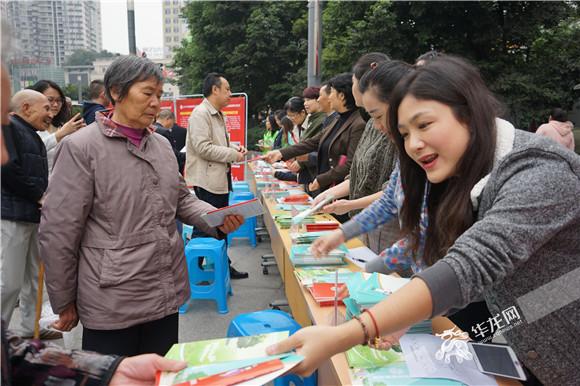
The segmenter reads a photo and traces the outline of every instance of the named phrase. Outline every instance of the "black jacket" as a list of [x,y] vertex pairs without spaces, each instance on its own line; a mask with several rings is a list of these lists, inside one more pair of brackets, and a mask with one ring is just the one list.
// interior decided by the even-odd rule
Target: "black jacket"
[[86,125],[88,125],[94,122],[95,120],[95,116],[96,112],[106,110],[106,107],[100,104],[94,102],[88,101],[84,101],[83,104],[82,116],[84,120]]
[[172,135],[175,140],[176,148],[179,151],[185,147],[187,133],[187,129],[176,124],[174,124],[171,131]]
[[[180,147],[178,141],[181,141],[180,132],[175,132],[175,125],[173,126],[171,131],[162,126],[160,123],[156,122],[154,125],[157,133],[163,136],[168,140],[171,145],[177,160],[178,164],[178,169],[180,173],[182,173],[185,165],[185,153],[181,153],[180,151],[185,145],[185,140],[183,141],[184,145]],[[180,126],[177,127],[181,128]]]
[[20,221],[34,223],[40,223],[40,207],[38,203],[46,190],[48,183],[48,166],[46,149],[41,139],[34,128],[21,118],[17,116],[10,116],[10,125],[2,127],[10,160],[1,169],[1,218],[5,220]]

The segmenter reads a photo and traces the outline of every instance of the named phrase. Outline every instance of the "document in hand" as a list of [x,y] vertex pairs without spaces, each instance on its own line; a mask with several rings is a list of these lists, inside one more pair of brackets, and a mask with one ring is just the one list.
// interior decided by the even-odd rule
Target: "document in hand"
[[170,359],[188,361],[188,368],[176,373],[168,372],[159,372],[157,379],[156,386],[168,386],[177,385],[182,386],[205,385],[262,385],[285,373],[301,361],[303,357],[290,353],[272,356],[266,355],[266,347],[278,342],[288,337],[288,330],[267,334],[174,344],[165,357]]
[[239,215],[244,217],[245,219],[257,216],[263,213],[263,208],[258,198],[242,202],[236,204],[211,211],[201,216],[201,218],[211,227],[221,226],[224,222],[225,216],[230,215]]

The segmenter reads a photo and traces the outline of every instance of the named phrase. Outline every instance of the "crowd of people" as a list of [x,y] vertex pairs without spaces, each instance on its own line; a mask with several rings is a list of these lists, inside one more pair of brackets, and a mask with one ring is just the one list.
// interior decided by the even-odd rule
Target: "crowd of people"
[[[520,131],[502,117],[501,105],[486,86],[477,69],[463,58],[428,52],[412,65],[375,52],[364,55],[353,64],[352,72],[334,75],[319,86],[309,86],[266,117],[266,130],[259,144],[266,162],[283,164],[287,172],[276,172],[275,177],[300,182],[316,203],[332,198],[322,211],[334,214],[343,226],[314,242],[312,251],[321,256],[357,235],[379,256],[365,266],[368,272],[393,273],[412,278],[406,286],[356,319],[335,327],[307,327],[269,350],[272,354],[296,349],[306,358],[294,371],[308,375],[331,355],[376,338],[392,342],[416,322],[444,314],[476,341],[492,336],[473,327],[507,308],[516,307],[528,320],[504,334],[529,373],[530,384],[572,384],[576,378],[580,313],[578,298],[544,314],[537,304],[535,320],[518,299],[555,282],[568,289],[566,275],[580,268],[580,204],[580,157],[575,154],[571,123],[562,109],[554,109],[548,122],[532,134]],[[224,74],[210,73],[203,79],[203,101],[191,114],[187,128],[178,127],[173,113],[160,107],[164,79],[158,66],[145,58],[124,55],[111,63],[102,81],[93,81],[82,114],[73,115],[60,86],[47,79],[11,95],[7,70],[2,66],[2,320],[3,380],[21,384],[49,377],[115,384],[152,381],[156,369],[180,370],[185,364],[159,359],[178,338],[178,308],[189,299],[190,291],[181,235],[181,224],[193,225],[198,236],[223,239],[242,224],[243,217],[230,215],[221,226],[212,229],[200,218],[203,213],[228,205],[232,187],[231,164],[245,160],[247,148],[230,142],[222,110],[230,103],[231,88]],[[58,338],[81,322],[83,326],[82,349],[88,352],[26,342],[34,333],[40,264],[44,267],[49,304],[58,317],[52,328],[39,331],[42,339]],[[22,317],[20,336],[5,330],[18,301]],[[59,353],[61,361],[43,363],[41,352]],[[249,277],[229,264],[231,278],[242,279]],[[51,366],[69,368],[75,371],[50,373]]]

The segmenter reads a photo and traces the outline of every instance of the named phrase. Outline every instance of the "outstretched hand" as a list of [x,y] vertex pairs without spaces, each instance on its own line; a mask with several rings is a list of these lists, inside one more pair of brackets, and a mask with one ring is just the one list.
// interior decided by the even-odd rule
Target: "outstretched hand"
[[336,346],[337,338],[336,327],[332,326],[310,326],[300,330],[286,339],[278,343],[267,348],[267,353],[270,355],[282,354],[294,350],[300,355],[304,356],[304,360],[296,367],[290,371],[304,377],[310,375],[326,360],[342,350]]
[[269,151],[268,153],[264,155],[263,159],[267,162],[271,164],[278,161],[282,159],[282,153],[278,150],[272,150],[274,151]]
[[145,354],[140,356],[129,357],[122,360],[118,366],[109,384],[111,386],[131,385],[138,386],[151,386],[155,385],[156,379],[156,373],[159,371],[167,371],[176,372],[182,370],[187,366],[186,362],[171,360],[160,356],[156,354]]
[[341,244],[345,241],[343,233],[341,229],[336,229],[330,233],[315,240],[311,246],[311,250],[315,257],[325,256],[331,251],[337,248]]

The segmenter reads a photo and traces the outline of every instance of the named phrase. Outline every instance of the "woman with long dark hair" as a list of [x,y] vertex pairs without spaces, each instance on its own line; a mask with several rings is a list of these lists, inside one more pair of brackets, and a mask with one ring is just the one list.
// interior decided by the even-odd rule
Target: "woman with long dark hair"
[[71,118],[70,116],[71,112],[69,107],[66,102],[66,98],[61,88],[54,82],[50,80],[40,80],[29,88],[45,95],[48,99],[53,117],[52,122],[48,130],[37,133],[41,136],[46,148],[49,167],[49,172],[51,171],[54,159],[56,146],[64,137],[73,133],[85,125],[84,121],[79,113]]
[[[393,170],[397,154],[395,145],[388,136],[386,127],[376,123],[373,117],[377,112],[373,112],[370,116],[354,156],[348,179],[317,196],[314,202],[318,202],[330,195],[338,199],[346,196],[349,199],[340,199],[325,207],[324,211],[328,213],[344,214],[348,213],[352,217],[379,197]],[[368,113],[372,109],[364,105],[362,92],[369,88],[365,85],[371,82],[383,91],[380,103],[387,105],[389,94],[400,79],[410,68],[408,64],[398,61],[391,62],[386,54],[375,52],[362,55],[353,66],[353,93],[357,106],[364,107]],[[365,235],[362,240],[374,252],[378,254],[399,239],[399,226],[395,217],[391,222]],[[365,268],[371,271],[388,272],[382,261],[374,261]],[[364,77],[369,79],[363,85],[361,81]]]
[[[570,293],[577,290],[577,273],[580,269],[580,206],[577,201],[580,188],[580,157],[535,135],[514,129],[512,125],[497,119],[498,103],[484,83],[477,69],[461,59],[447,55],[415,70],[398,84],[390,100],[389,127],[399,150],[402,187],[405,199],[399,213],[403,234],[411,240],[411,251],[415,257],[422,251],[423,260],[429,265],[405,286],[354,320],[335,327],[308,327],[270,350],[271,354],[295,348],[307,358],[295,371],[304,374],[310,373],[329,357],[372,338],[391,334],[430,317],[449,313],[483,297],[494,315],[504,326],[510,322],[505,314],[522,321],[501,332],[520,360],[542,383],[558,385],[577,383],[577,360],[580,355],[580,300],[576,297],[546,298],[547,292]],[[320,256],[335,246],[326,240],[313,244],[312,251]],[[430,215],[423,242],[420,227],[421,210],[425,204]],[[375,214],[382,204],[380,199],[366,210]],[[355,233],[344,228],[342,240],[350,238]]]

